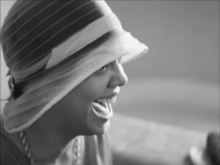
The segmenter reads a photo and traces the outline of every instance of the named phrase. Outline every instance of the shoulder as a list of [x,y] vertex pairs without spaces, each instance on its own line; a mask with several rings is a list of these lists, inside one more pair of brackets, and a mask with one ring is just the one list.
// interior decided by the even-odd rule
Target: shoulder
[[27,162],[25,157],[20,151],[17,147],[17,146],[14,145],[11,140],[7,138],[4,134],[0,132],[1,147],[0,156],[0,164],[3,165],[28,165],[28,162]]

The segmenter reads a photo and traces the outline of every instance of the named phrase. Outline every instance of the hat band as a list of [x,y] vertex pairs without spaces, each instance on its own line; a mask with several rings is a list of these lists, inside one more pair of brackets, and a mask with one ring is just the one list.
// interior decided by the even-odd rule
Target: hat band
[[56,65],[81,49],[94,41],[106,33],[116,28],[121,28],[121,24],[119,20],[115,14],[111,14],[109,15],[103,16],[103,17],[95,21],[80,31],[58,46],[52,49],[51,53],[50,53],[41,60],[35,64],[21,71],[16,72],[12,71],[11,74],[15,79],[16,83],[21,81],[41,68],[46,65],[46,69],[48,69]]

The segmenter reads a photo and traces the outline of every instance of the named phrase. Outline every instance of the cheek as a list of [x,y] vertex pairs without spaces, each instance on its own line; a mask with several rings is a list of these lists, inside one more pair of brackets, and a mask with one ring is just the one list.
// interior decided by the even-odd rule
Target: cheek
[[107,82],[105,81],[101,81],[97,82],[93,82],[91,83],[83,89],[84,93],[83,91],[84,95],[84,99],[91,103],[92,102],[101,96],[104,92],[105,91],[107,86]]
[[107,87],[108,81],[108,77],[106,76],[90,76],[89,78],[84,81],[74,89],[73,89],[71,93],[72,97],[72,104],[74,104],[75,108],[81,111],[88,111],[88,110],[92,105],[93,101],[94,101],[102,95],[105,91]]
[[59,104],[61,109],[65,109],[66,112],[67,110],[67,115],[68,115],[74,118],[82,119],[86,114],[91,104],[90,97],[87,96],[88,93],[85,93],[81,88],[79,91],[79,88],[75,88],[67,95],[65,97]]
[[105,89],[106,88],[104,88],[101,86],[96,86],[98,87],[93,87],[93,89],[87,92],[87,95],[85,99],[87,99],[90,103],[94,101],[102,95]]

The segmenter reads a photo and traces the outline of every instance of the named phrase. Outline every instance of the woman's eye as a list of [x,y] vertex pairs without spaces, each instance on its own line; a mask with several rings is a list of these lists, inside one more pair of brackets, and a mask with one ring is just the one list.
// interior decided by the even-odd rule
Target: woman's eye
[[106,72],[107,68],[107,65],[106,65],[102,67],[96,72],[100,73],[102,73]]

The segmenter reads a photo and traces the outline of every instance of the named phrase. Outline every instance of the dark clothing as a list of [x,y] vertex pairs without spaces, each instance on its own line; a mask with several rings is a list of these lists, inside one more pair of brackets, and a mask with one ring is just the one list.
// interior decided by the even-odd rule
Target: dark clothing
[[1,163],[0,164],[3,165],[29,165],[29,164],[26,158],[16,145],[14,145],[14,143],[3,134],[1,134],[1,154],[0,159]]
[[[109,139],[107,134],[103,134],[105,135],[81,136],[82,141],[81,146],[82,150],[81,151],[81,165],[112,165],[111,158],[111,151],[109,145]],[[1,161],[0,165],[30,165],[25,156],[14,143],[5,136],[5,135],[1,134],[1,155],[0,157]],[[71,142],[63,149],[62,153],[54,165],[72,165],[74,160],[72,155],[74,151],[73,150],[73,143]]]

